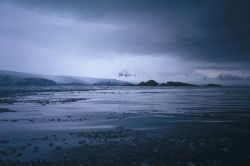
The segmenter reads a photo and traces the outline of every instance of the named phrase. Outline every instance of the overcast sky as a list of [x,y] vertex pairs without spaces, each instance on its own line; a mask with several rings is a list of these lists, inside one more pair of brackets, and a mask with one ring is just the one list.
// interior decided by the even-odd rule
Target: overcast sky
[[196,82],[205,81],[210,78],[226,81],[239,81],[250,82],[250,1],[244,0],[154,0],[29,0],[0,0],[0,69],[44,74],[71,75],[112,78],[136,81],[145,80],[151,78],[160,81],[176,80],[181,81]]

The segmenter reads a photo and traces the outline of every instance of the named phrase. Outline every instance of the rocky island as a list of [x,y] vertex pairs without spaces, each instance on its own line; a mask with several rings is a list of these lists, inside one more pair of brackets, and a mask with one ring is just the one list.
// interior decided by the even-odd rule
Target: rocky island
[[171,81],[167,82],[165,86],[195,86],[197,85],[186,83],[180,82],[176,82]]
[[218,84],[207,84],[206,87],[222,87],[222,85]]
[[150,80],[145,82],[141,82],[137,85],[140,86],[195,86],[197,85],[189,84],[190,83],[176,82],[170,81],[166,83],[162,83],[160,84],[154,80]]
[[137,85],[140,86],[157,86],[160,84],[154,80],[150,80],[145,82],[141,82]]

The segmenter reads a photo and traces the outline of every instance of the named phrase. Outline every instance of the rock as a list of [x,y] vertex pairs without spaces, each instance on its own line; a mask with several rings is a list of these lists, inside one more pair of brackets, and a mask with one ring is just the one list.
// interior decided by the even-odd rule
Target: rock
[[146,161],[144,161],[140,163],[140,166],[151,166],[151,164],[150,164]]
[[187,166],[195,166],[195,163],[194,163],[190,161],[188,163],[187,161]]
[[222,148],[222,151],[227,152],[230,150],[227,148]]

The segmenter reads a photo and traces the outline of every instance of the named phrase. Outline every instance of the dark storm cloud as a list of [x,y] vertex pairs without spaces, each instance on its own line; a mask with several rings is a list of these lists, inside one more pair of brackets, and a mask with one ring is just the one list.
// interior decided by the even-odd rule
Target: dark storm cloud
[[53,12],[62,15],[70,15],[78,19],[93,22],[102,22],[121,26],[120,31],[112,37],[117,38],[115,41],[115,47],[109,46],[115,51],[125,53],[160,55],[168,54],[183,58],[190,59],[197,61],[224,62],[250,63],[250,10],[248,10],[250,2],[242,0],[235,1],[227,0],[209,0],[205,1],[169,0],[110,0],[106,1],[98,0],[88,0],[90,1],[78,0],[73,1],[67,0],[10,0],[7,2],[15,3],[25,7],[43,12]]

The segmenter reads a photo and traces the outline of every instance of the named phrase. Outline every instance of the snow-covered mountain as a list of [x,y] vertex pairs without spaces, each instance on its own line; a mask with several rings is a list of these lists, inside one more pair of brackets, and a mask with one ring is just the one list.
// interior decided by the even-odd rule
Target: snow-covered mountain
[[43,75],[27,73],[19,72],[12,71],[0,70],[0,85],[51,85],[108,85],[106,86],[111,85],[116,86],[114,85],[120,86],[127,85],[131,85],[131,83],[114,79],[109,79],[95,78],[87,77],[71,76],[67,76],[47,75]]

